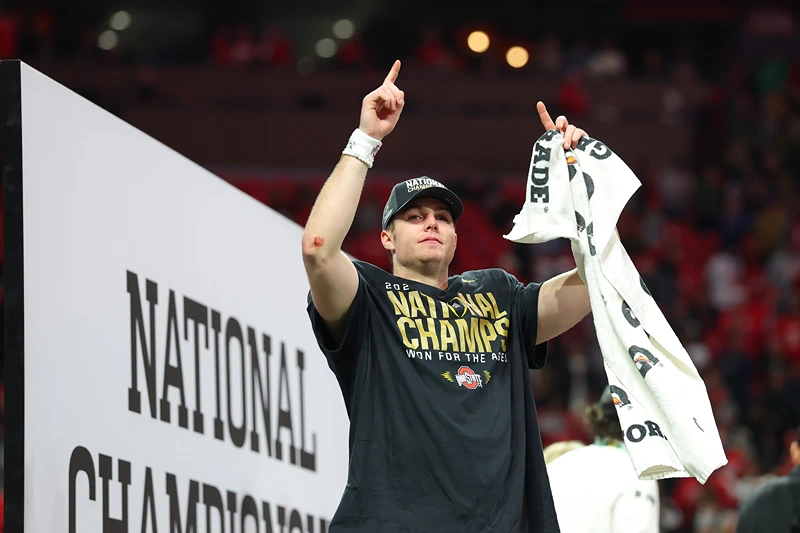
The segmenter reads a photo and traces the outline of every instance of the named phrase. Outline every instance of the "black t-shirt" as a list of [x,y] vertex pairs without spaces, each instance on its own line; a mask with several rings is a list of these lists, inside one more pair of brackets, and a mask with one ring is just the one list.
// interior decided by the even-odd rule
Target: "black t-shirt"
[[332,346],[326,327],[309,297],[308,311],[318,342],[341,387],[350,421],[350,460],[347,486],[330,527],[331,533],[345,531],[398,533],[559,532],[545,465],[528,370],[543,367],[547,345],[535,346],[539,284],[524,285],[501,269],[473,271],[449,278],[446,290],[394,276],[370,264],[356,261],[359,285],[341,346]]

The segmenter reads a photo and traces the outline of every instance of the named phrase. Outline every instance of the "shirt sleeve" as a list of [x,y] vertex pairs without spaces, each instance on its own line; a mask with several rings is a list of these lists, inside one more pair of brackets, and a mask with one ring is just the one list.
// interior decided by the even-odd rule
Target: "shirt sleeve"
[[356,295],[350,309],[344,336],[340,344],[336,346],[324,321],[316,309],[310,291],[307,297],[307,310],[318,346],[326,357],[332,363],[337,364],[350,357],[356,357],[360,350],[361,346],[366,340],[364,336],[368,329],[370,311],[369,298],[369,289],[360,269],[357,269],[359,277],[359,284]]
[[659,533],[659,522],[660,504],[657,483],[653,482],[625,489],[615,502],[612,508],[611,525],[611,533]]
[[545,365],[547,353],[547,343],[536,344],[538,325],[538,305],[541,283],[530,283],[525,285],[508,273],[518,304],[518,316],[521,321],[523,336],[523,344],[526,351],[529,369],[541,369]]

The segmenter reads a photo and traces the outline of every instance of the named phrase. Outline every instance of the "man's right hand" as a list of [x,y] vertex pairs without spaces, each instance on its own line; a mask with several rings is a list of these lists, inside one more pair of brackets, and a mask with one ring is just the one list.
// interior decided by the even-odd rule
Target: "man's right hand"
[[381,140],[394,130],[404,106],[404,92],[398,89],[395,83],[402,64],[397,59],[381,86],[364,97],[361,110],[359,129],[371,137]]

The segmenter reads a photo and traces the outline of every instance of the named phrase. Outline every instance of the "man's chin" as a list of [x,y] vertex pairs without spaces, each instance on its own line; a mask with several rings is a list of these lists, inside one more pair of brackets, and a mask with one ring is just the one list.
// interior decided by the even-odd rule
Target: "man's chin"
[[448,260],[446,254],[437,251],[436,253],[430,253],[420,254],[417,258],[418,264],[425,267],[427,269],[431,269],[432,267],[449,266],[452,259]]
[[444,261],[444,254],[440,250],[436,250],[425,253],[419,254],[418,257],[419,262],[424,263],[440,263]]

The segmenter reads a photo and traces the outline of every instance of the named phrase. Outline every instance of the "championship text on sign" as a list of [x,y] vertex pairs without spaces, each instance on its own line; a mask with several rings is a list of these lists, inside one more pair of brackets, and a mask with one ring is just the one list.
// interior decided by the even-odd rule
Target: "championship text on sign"
[[11,356],[24,358],[24,450],[17,466],[24,471],[24,532],[71,532],[325,532],[345,486],[348,460],[348,421],[339,389],[316,345],[305,310],[308,285],[301,263],[301,228],[148,136],[24,64],[2,66],[20,68],[22,162],[20,175],[24,284],[24,350]]

